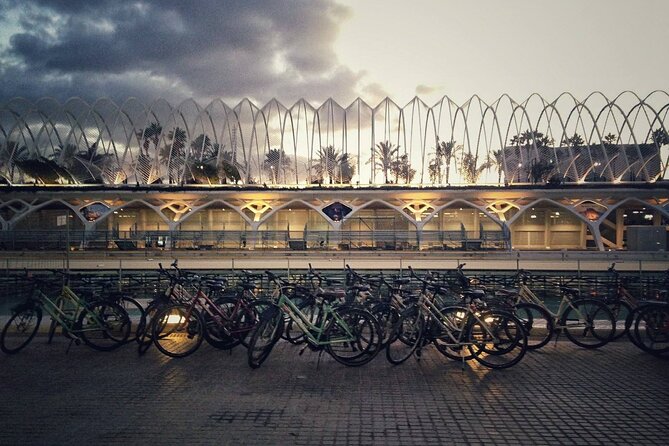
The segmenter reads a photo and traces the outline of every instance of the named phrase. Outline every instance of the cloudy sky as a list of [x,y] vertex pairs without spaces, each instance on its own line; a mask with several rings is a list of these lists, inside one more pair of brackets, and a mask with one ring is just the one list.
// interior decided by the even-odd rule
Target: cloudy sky
[[231,104],[246,96],[261,104],[274,97],[288,105],[302,97],[316,104],[330,97],[347,106],[358,95],[373,105],[387,95],[402,104],[417,95],[432,103],[445,94],[461,102],[475,93],[490,101],[505,92],[519,100],[536,91],[551,98],[566,90],[582,97],[596,89],[612,95],[628,89],[644,94],[656,89],[669,89],[669,59],[666,48],[669,37],[669,0],[483,0],[473,1],[429,0],[303,0],[187,1],[179,0],[0,0],[0,103],[18,95],[29,98],[52,96],[62,100],[76,95],[89,100],[108,96],[118,101],[131,96],[147,101],[163,96],[173,103],[192,97],[204,104],[219,96]]

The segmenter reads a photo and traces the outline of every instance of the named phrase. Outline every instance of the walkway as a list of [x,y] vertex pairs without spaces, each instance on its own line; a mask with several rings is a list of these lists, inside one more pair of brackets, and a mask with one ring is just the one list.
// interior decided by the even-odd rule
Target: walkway
[[41,336],[17,356],[0,356],[0,444],[303,444],[485,444],[498,443],[553,444],[665,444],[669,433],[669,362],[646,355],[626,342],[612,344],[599,351],[585,351],[563,341],[527,356],[517,367],[504,371],[491,371],[470,363],[464,369],[430,349],[419,363],[413,360],[394,368],[382,357],[361,368],[345,368],[324,355],[317,369],[317,354],[308,351],[300,357],[297,348],[281,342],[261,369],[251,370],[246,363],[246,351],[239,347],[230,354],[205,345],[190,358],[171,360],[153,349],[139,358],[133,345],[105,355],[77,345],[66,354],[67,341],[62,337],[49,346]]

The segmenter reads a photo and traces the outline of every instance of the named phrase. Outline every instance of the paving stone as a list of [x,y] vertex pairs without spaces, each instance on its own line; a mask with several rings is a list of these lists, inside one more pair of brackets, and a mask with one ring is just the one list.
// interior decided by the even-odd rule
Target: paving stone
[[443,358],[436,350],[426,349],[419,363],[411,359],[398,367],[388,364],[382,355],[362,368],[346,368],[324,355],[317,368],[318,354],[307,352],[299,357],[299,348],[280,342],[261,368],[253,371],[246,364],[246,351],[240,347],[229,353],[216,350],[205,344],[193,356],[173,360],[152,349],[140,358],[132,344],[111,353],[99,353],[82,346],[73,348],[66,354],[67,340],[59,339],[50,345],[40,336],[23,351],[13,356],[0,356],[0,444],[195,444],[294,444],[298,445],[421,444],[665,444],[669,431],[666,415],[669,411],[669,362],[647,355],[626,342],[615,342],[596,352],[583,350],[563,341],[527,355],[521,363],[510,369],[494,372],[474,363],[463,365]]

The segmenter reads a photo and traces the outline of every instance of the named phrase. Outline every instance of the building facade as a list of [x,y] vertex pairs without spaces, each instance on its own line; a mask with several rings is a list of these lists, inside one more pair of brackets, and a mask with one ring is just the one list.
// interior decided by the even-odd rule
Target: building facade
[[131,99],[119,106],[104,98],[91,105],[74,98],[62,104],[47,98],[34,102],[16,99],[0,107],[0,242],[3,249],[261,249],[383,250],[578,249],[666,249],[669,208],[667,119],[669,95],[655,91],[643,99],[629,92],[610,99],[596,93],[580,101],[567,93],[550,102],[534,94],[520,104],[505,95],[489,105],[476,97],[459,106],[446,97],[431,107],[416,98],[402,108],[387,98],[374,108],[359,99],[344,108],[331,99],[317,108],[302,100],[288,108],[274,100],[260,108],[246,99],[233,108],[217,100],[203,108],[191,100],[174,107],[161,100],[147,106]]

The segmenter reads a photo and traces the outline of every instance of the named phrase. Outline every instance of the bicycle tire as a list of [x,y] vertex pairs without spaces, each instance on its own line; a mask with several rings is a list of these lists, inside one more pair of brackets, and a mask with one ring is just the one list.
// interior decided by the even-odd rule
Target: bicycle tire
[[528,340],[528,350],[534,350],[541,348],[550,342],[554,332],[554,318],[546,309],[537,304],[521,302],[514,307],[514,315],[520,319],[527,334]]
[[563,314],[560,320],[560,325],[566,336],[572,342],[581,347],[590,349],[599,348],[605,345],[612,340],[615,332],[615,320],[613,315],[607,305],[600,301],[593,299],[575,299]]
[[657,356],[661,356],[669,353],[669,304],[662,303],[645,305],[643,309],[639,312],[635,320],[634,327],[635,336],[639,342],[638,347],[644,351]]
[[480,315],[479,320],[471,317],[468,327],[467,337],[470,343],[468,347],[477,362],[491,369],[503,369],[516,365],[525,356],[527,349],[527,334],[523,326],[523,322],[510,312],[495,310],[491,310]]
[[152,335],[153,331],[153,320],[158,311],[168,304],[162,300],[153,300],[146,308],[143,316],[140,320],[136,329],[136,337],[135,339],[138,344],[138,354],[143,355],[153,343]]
[[12,315],[3,328],[0,338],[0,349],[7,354],[13,354],[17,353],[28,345],[37,333],[42,317],[42,310],[37,306],[25,306],[20,308]]
[[[350,367],[364,365],[371,361],[381,350],[381,335],[378,323],[372,314],[365,310],[349,306],[338,309],[335,316],[330,319],[325,329],[326,341],[326,350],[337,362]],[[349,338],[352,334],[354,339]]]
[[232,320],[236,315],[235,313],[238,307],[237,302],[238,298],[235,296],[218,298],[215,302],[218,310],[221,314],[217,314],[216,309],[212,309],[213,315],[206,311],[202,311],[202,318],[205,325],[204,334],[204,338],[210,346],[223,350],[229,350],[240,344],[240,338],[228,334],[231,328]]
[[81,311],[74,330],[72,334],[79,336],[87,346],[100,351],[110,351],[115,349],[122,345],[127,341],[130,331],[130,323],[129,318],[126,312],[120,305],[110,302],[98,302],[90,305]]
[[280,338],[283,330],[284,321],[282,312],[277,307],[273,306],[263,312],[258,323],[252,332],[247,351],[248,363],[251,368],[256,369],[265,361]]
[[237,313],[237,317],[233,322],[233,328],[236,336],[239,337],[241,345],[248,348],[251,334],[259,322],[261,314],[272,305],[271,302],[264,300],[255,300],[247,304],[247,308]]
[[[127,312],[130,322],[130,334],[127,340],[129,342],[136,341],[138,334],[137,328],[133,329],[133,325],[139,326],[145,318],[145,309],[137,300],[129,296],[121,295],[115,302],[121,306]],[[138,322],[132,323],[134,318]]]
[[375,318],[376,318],[379,325],[382,346],[386,345],[390,338],[392,330],[400,317],[400,312],[393,306],[389,303],[385,302],[381,302],[372,307],[370,311]]
[[200,346],[204,338],[205,326],[203,319],[197,310],[181,304],[177,304],[167,306],[159,311],[153,319],[152,335],[153,343],[161,353],[173,358],[180,358],[185,357],[195,352]]
[[389,362],[394,365],[398,365],[406,361],[416,350],[418,346],[422,341],[425,322],[417,307],[413,306],[405,310],[395,326],[386,346],[386,357]]
[[[633,312],[632,307],[627,302],[619,301],[608,305],[608,306],[614,317],[615,322],[616,322],[614,334],[611,340],[614,341],[619,339],[627,334],[634,320],[630,318]],[[622,325],[622,328],[619,326]]]

